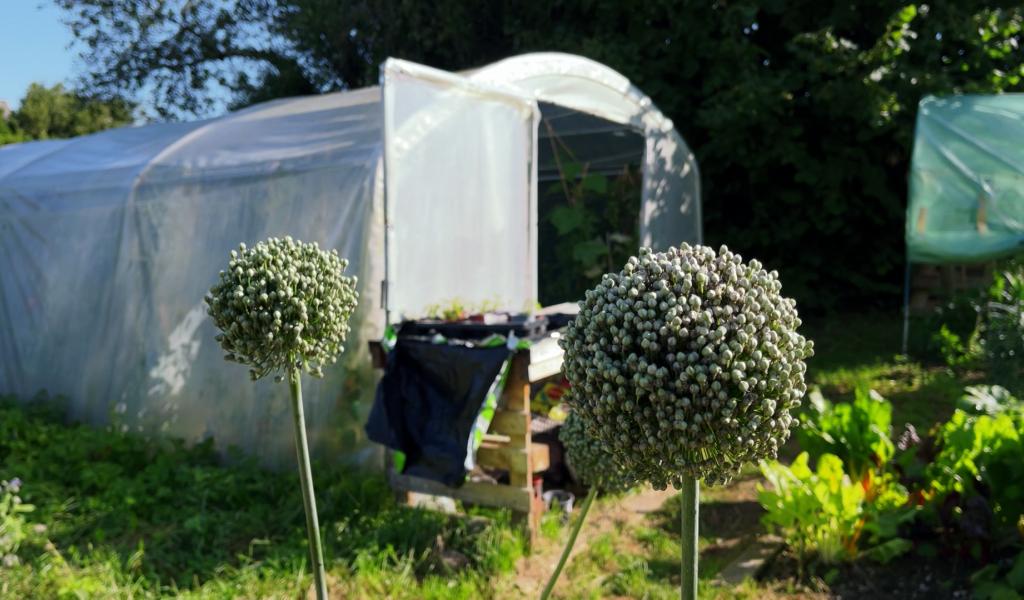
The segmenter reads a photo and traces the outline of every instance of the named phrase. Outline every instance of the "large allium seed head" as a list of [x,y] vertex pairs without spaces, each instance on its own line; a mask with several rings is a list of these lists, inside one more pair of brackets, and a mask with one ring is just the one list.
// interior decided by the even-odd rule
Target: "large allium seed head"
[[210,290],[206,297],[208,312],[221,332],[216,338],[226,353],[226,358],[249,366],[252,379],[258,379],[272,372],[282,372],[295,363],[315,376],[322,376],[322,368],[342,352],[349,328],[348,320],[357,306],[356,278],[343,275],[348,262],[333,251],[321,250],[316,242],[309,244],[286,237],[266,240],[251,248],[243,244],[231,252],[228,268],[220,272],[219,281]]
[[559,438],[563,445],[567,454],[569,463],[578,477],[586,484],[596,486],[603,491],[613,493],[625,491],[636,485],[637,481],[618,464],[613,455],[604,450],[603,444],[585,430],[585,426],[581,418],[574,411],[569,414],[559,432]]
[[796,331],[801,323],[793,300],[783,297],[776,271],[767,272],[757,260],[746,262],[723,246],[717,253],[709,247],[684,245],[658,254],[645,247],[617,273],[606,274],[595,288],[586,292],[578,317],[570,323],[560,343],[565,350],[564,371],[574,390],[570,402],[588,434],[637,480],[650,482],[655,488],[680,487],[685,476],[704,480],[708,484],[726,483],[746,463],[774,457],[797,421],[790,414],[805,394],[805,359],[813,355],[813,344]]

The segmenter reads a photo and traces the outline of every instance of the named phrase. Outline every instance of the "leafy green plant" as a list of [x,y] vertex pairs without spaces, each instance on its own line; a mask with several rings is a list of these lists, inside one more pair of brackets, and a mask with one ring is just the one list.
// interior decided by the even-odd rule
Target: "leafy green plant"
[[597,283],[602,274],[625,262],[636,250],[638,245],[641,175],[635,167],[626,167],[616,177],[590,171],[589,164],[577,161],[570,151],[553,138],[552,144],[560,179],[545,190],[539,205],[539,242],[541,251],[548,259],[540,262],[541,298],[543,305],[576,300]]
[[45,528],[41,525],[33,525],[27,521],[26,514],[35,511],[35,506],[23,502],[19,494],[22,483],[20,479],[16,478],[9,481],[0,481],[0,569],[17,565],[19,561],[17,554],[19,547],[25,540],[41,533]]
[[910,513],[903,508],[907,491],[897,484],[883,486],[884,491],[869,500],[863,485],[844,472],[842,459],[828,452],[819,456],[815,470],[810,469],[808,452],[802,452],[788,467],[776,461],[762,462],[761,471],[770,487],[758,486],[759,501],[766,511],[763,521],[766,527],[781,534],[796,554],[801,575],[809,559],[813,557],[825,564],[832,564],[866,555],[885,562],[909,549],[911,543],[896,536],[898,524],[908,518]]
[[1019,598],[1024,595],[1024,551],[1004,565],[998,563],[989,565],[975,572],[971,577],[973,597],[979,600],[1005,600]]
[[495,300],[484,301],[478,304],[472,304],[464,301],[458,298],[454,298],[446,302],[433,304],[427,306],[424,311],[426,317],[432,319],[450,322],[465,320],[474,314],[478,314],[490,312],[498,310],[499,303]]
[[974,365],[979,358],[979,351],[977,343],[977,330],[973,331],[966,342],[959,335],[953,332],[947,325],[943,324],[934,336],[934,342],[938,349],[944,363],[951,368],[964,368]]
[[971,514],[953,509],[953,521],[963,530],[983,530],[972,536],[997,545],[1019,540],[1018,520],[1024,511],[1024,414],[1019,410],[1008,410],[995,415],[972,415],[958,409],[939,431],[936,442],[938,451],[926,471],[933,505],[941,510],[942,503],[950,499],[984,503],[980,507],[985,517],[982,521],[991,521],[991,532],[984,531],[984,523],[967,522]]
[[1014,261],[1010,261],[997,271],[988,293],[989,297],[981,333],[985,355],[990,364],[992,375],[1015,391],[1024,392],[1024,328],[1024,259],[1019,259]]
[[969,413],[976,414],[996,415],[1009,411],[1020,411],[1024,405],[1004,387],[997,385],[977,385],[965,387],[963,395],[957,404],[957,408]]
[[892,405],[875,391],[861,385],[856,390],[853,402],[834,405],[823,397],[819,389],[809,392],[810,408],[805,414],[805,425],[796,432],[802,448],[817,458],[827,453],[840,457],[844,463],[846,472],[862,483],[870,499],[873,494],[873,472],[884,466],[894,456],[895,448],[891,435]]

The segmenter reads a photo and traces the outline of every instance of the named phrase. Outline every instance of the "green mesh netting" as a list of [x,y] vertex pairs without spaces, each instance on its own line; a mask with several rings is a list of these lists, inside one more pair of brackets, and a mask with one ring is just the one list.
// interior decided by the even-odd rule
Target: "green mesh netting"
[[910,177],[906,229],[908,260],[917,263],[960,263],[985,261],[1024,251],[1024,94],[969,95],[944,98],[926,97],[919,104]]

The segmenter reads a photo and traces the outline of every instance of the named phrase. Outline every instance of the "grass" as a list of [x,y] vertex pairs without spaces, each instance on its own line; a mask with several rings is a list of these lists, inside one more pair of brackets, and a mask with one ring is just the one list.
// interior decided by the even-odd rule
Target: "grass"
[[855,389],[861,385],[873,388],[893,403],[893,423],[899,428],[904,422],[926,429],[936,422],[948,418],[965,386],[978,380],[980,373],[957,373],[932,361],[914,359],[899,355],[901,323],[897,314],[874,313],[862,315],[851,315],[808,324],[805,332],[815,343],[815,356],[808,361],[808,380],[810,384],[819,386],[826,397],[836,401],[851,400]]
[[[139,598],[173,595],[187,598],[298,597],[309,584],[302,503],[294,472],[272,473],[239,456],[224,467],[210,442],[189,449],[177,441],[148,441],[112,427],[103,429],[63,423],[60,408],[43,399],[24,409],[10,399],[0,402],[0,479],[22,478],[22,500],[37,506],[28,519],[47,527],[45,534],[21,548],[22,565],[2,570],[0,598]],[[477,598],[487,591],[489,578],[512,569],[523,552],[523,542],[502,511],[475,512],[485,518],[463,518],[398,506],[382,476],[319,466],[315,469],[326,556],[335,588],[349,598]]]
[[[21,548],[22,565],[0,569],[0,598],[282,598],[301,598],[309,585],[302,505],[295,472],[270,473],[238,455],[225,467],[211,442],[188,449],[176,441],[147,441],[113,427],[100,429],[64,423],[61,408],[52,401],[35,402],[27,409],[8,399],[0,402],[0,480],[18,476],[24,481],[23,498],[37,506],[29,520],[47,525],[46,534]],[[475,518],[455,517],[397,506],[382,476],[317,465],[315,472],[331,592],[342,598],[521,598],[514,584],[516,564],[524,552],[523,542],[503,511],[470,511]],[[858,385],[873,387],[893,402],[896,428],[906,421],[924,429],[949,415],[965,384],[979,378],[975,373],[956,373],[936,364],[899,357],[899,316],[874,314],[839,318],[808,324],[806,331],[816,343],[816,355],[809,363],[808,380],[833,401],[849,400]],[[676,598],[679,584],[678,500],[670,500],[660,510],[629,525],[595,533],[568,565],[558,592],[564,598]],[[759,473],[752,465],[731,486],[702,489],[701,598],[774,598],[806,593],[785,582],[743,584],[728,588],[715,582],[715,577],[761,529],[752,490]],[[558,547],[568,531],[557,512],[546,515],[541,522],[541,543]],[[622,498],[601,498],[595,510],[613,510]]]

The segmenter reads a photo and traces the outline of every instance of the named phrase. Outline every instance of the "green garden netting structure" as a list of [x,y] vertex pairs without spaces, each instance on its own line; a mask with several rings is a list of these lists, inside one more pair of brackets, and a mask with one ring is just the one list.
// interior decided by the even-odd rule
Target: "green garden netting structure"
[[906,349],[909,317],[909,284],[911,264],[982,263],[1024,251],[1024,94],[966,95],[941,98],[929,96],[919,102],[909,184],[909,195],[906,224],[907,266],[904,295],[904,353]]

